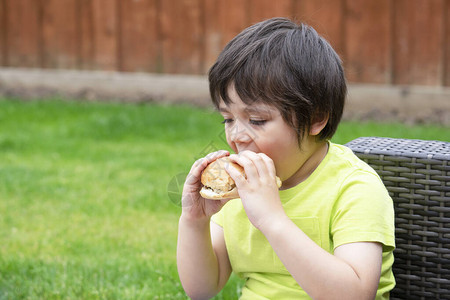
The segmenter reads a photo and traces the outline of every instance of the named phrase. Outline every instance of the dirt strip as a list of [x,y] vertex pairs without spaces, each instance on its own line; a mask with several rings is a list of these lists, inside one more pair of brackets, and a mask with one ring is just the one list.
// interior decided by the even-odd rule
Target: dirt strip
[[[207,78],[203,76],[187,75],[167,75],[140,73],[128,73],[93,71],[55,70],[4,68],[0,68],[0,96],[29,100],[54,98],[71,99],[90,101],[156,102],[169,103],[189,103],[200,106],[207,106],[211,107],[209,95]],[[349,84],[349,93],[344,115],[344,119],[388,121],[399,121],[409,123],[438,124],[450,127],[450,88],[417,86],[393,86],[383,85]]]

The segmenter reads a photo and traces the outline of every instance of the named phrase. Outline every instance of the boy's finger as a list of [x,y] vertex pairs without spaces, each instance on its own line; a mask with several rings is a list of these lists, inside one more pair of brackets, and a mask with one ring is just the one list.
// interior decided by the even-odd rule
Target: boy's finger
[[248,154],[241,155],[239,154],[230,159],[238,164],[243,167],[248,181],[251,182],[251,178],[257,178],[259,175],[258,170],[256,166],[252,160],[248,155]]
[[197,183],[200,179],[201,175],[201,173],[207,166],[209,164],[215,160],[221,157],[223,157],[229,155],[229,152],[225,150],[218,150],[220,151],[213,152],[207,155],[206,157],[202,158],[196,160],[192,166],[187,178],[186,179],[186,184],[193,184]]
[[215,152],[209,153],[209,154],[205,156],[206,161],[207,159],[208,164],[214,161],[219,158],[224,157],[229,155],[229,152],[225,150],[220,150]]
[[236,185],[238,189],[244,185],[245,185],[246,181],[246,179],[243,174],[236,169],[237,168],[232,167],[231,168],[229,164],[225,164],[224,167],[226,171],[235,182]]
[[259,153],[259,154],[261,158],[264,162],[268,171],[268,172],[271,177],[275,177],[276,175],[276,171],[275,166],[273,161],[270,157],[263,153]]

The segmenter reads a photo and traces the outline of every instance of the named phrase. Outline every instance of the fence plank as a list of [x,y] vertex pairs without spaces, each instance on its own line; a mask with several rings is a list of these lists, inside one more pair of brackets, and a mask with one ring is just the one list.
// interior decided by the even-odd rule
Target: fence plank
[[7,66],[7,57],[6,44],[7,46],[6,40],[7,24],[6,19],[6,15],[5,6],[6,8],[5,0],[0,0],[0,65],[3,66]]
[[443,0],[393,0],[395,21],[394,26],[394,83],[399,84],[428,85],[441,85],[442,71],[442,50],[443,23],[442,18],[443,4]]
[[248,13],[246,9],[247,1],[245,0],[205,0],[205,15],[204,28],[205,44],[203,73],[206,73],[215,61],[217,57],[226,44],[240,32],[249,25],[248,17]]
[[306,23],[311,26],[328,41],[332,45],[336,52],[343,56],[344,56],[343,24],[342,1],[330,0],[305,0],[301,1],[297,1],[294,8],[295,12],[295,17],[302,22]]
[[42,22],[42,63],[44,68],[76,68],[78,61],[78,46],[77,17],[76,0],[41,0]]
[[5,3],[5,9],[8,13],[5,15],[6,21],[5,28],[8,32],[5,32],[6,37],[5,42],[5,51],[8,55],[7,65],[11,67],[38,67],[40,63],[39,52],[39,38],[40,34],[39,29],[39,11],[38,2],[34,0],[7,0]]
[[118,47],[118,41],[120,37],[120,33],[118,30],[120,19],[118,12],[121,9],[117,6],[120,1],[102,0],[94,0],[94,33],[96,37],[95,40],[95,64],[105,70],[120,70],[120,55]]
[[203,56],[202,29],[202,9],[199,0],[165,0],[161,2],[161,10],[160,14],[161,20],[162,57],[163,69],[164,73],[178,73],[197,74],[201,72],[202,68],[201,64]]
[[158,9],[156,0],[143,0],[139,1],[133,0],[123,0],[121,6],[122,15],[121,24],[121,35],[120,46],[122,53],[122,71],[134,71],[161,72],[161,66],[159,62],[161,53],[158,33]]
[[94,70],[96,67],[94,62],[95,60],[95,49],[94,18],[94,13],[93,9],[92,0],[79,0],[78,8],[79,12],[79,23],[80,37],[78,58],[79,62],[79,68],[85,70]]
[[446,0],[445,5],[444,17],[445,35],[444,40],[445,38],[445,44],[443,50],[443,54],[444,60],[443,64],[444,68],[443,81],[443,85],[448,86],[450,86],[450,0]]
[[275,1],[271,0],[249,0],[249,16],[249,20],[251,24],[253,24],[269,18],[276,17],[293,17],[293,8],[294,2],[291,0],[279,0]]
[[118,40],[119,36],[118,25],[118,12],[117,1],[105,0],[85,0],[80,3],[80,41],[80,65],[85,69],[115,70],[119,70],[119,58]]
[[391,27],[390,10],[390,0],[368,0],[364,1],[354,0],[348,0],[346,3],[346,30],[345,34],[346,38],[345,44],[346,54],[346,67],[347,79],[354,82],[377,83],[387,84],[391,82],[391,38],[390,31]]

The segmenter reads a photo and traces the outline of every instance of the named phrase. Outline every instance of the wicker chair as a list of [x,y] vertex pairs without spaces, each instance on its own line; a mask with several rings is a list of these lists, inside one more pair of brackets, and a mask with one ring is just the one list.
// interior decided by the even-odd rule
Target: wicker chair
[[391,293],[391,299],[450,299],[450,147],[450,143],[446,142],[400,139],[369,137],[362,137],[345,144],[354,151],[356,155],[369,164],[378,172],[394,201],[396,232],[396,248],[394,252],[395,260],[393,268],[397,283],[396,287]]

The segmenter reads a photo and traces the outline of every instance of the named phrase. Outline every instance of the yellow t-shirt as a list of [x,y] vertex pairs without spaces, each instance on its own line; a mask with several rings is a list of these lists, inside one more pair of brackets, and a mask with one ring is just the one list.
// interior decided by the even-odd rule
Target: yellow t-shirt
[[[331,254],[338,245],[354,242],[380,242],[383,246],[382,271],[376,299],[388,299],[390,290],[395,286],[395,280],[392,272],[393,250],[395,246],[394,231],[394,214],[392,200],[378,175],[373,169],[354,155],[348,147],[330,143],[329,151],[324,159],[308,179],[293,188],[279,191],[285,212],[296,225],[321,247]],[[233,271],[246,280],[242,292],[241,299],[310,299],[288,272],[262,233],[250,223],[239,198],[228,202],[219,213],[213,216],[213,222],[223,227],[226,246]]]

